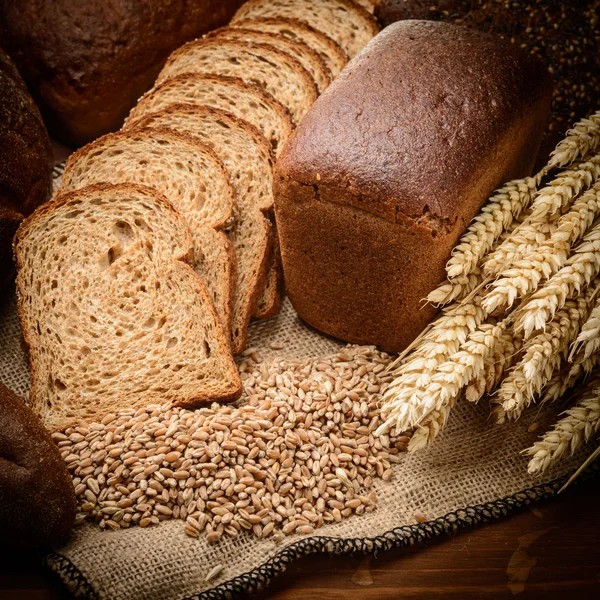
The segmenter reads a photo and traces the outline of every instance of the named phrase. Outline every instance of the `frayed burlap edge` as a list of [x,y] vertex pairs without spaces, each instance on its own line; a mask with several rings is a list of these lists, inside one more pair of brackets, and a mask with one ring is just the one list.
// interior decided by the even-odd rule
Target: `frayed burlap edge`
[[[244,593],[256,593],[264,589],[294,561],[310,554],[319,553],[334,555],[371,554],[375,557],[378,552],[409,546],[439,537],[452,535],[463,529],[476,527],[491,521],[504,518],[530,505],[555,497],[570,476],[566,475],[545,484],[531,487],[506,497],[485,503],[452,511],[443,516],[421,524],[408,525],[394,528],[377,537],[342,539],[325,536],[313,536],[292,544],[258,567],[204,592],[189,596],[184,600],[228,600]],[[51,552],[43,558],[44,565],[58,576],[69,592],[77,598],[88,600],[98,600],[98,596],[83,574],[69,559],[57,552]],[[592,464],[576,481],[573,485],[592,479],[600,475],[600,465]]]

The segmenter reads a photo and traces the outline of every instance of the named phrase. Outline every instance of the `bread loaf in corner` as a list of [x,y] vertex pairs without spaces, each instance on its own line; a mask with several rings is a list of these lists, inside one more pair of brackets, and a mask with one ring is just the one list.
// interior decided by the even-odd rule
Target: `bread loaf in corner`
[[368,44],[315,103],[280,156],[275,174],[275,206],[287,292],[296,311],[307,323],[324,332],[350,342],[375,344],[387,351],[402,351],[419,333],[437,311],[423,304],[423,299],[444,279],[444,266],[455,243],[493,190],[505,181],[531,173],[549,113],[551,90],[550,77],[543,65],[523,51],[496,37],[450,25],[426,21],[403,21],[390,26]]

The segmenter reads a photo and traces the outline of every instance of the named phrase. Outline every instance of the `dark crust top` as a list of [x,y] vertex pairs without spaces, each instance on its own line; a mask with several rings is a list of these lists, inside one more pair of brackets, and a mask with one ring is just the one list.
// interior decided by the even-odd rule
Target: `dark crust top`
[[[502,161],[501,153],[514,132],[522,130],[532,117],[549,106],[550,78],[542,64],[521,50],[492,36],[442,23],[423,21],[403,21],[390,26],[368,44],[320,98],[305,117],[280,158],[278,170],[280,176],[317,187],[323,197],[330,189],[333,201],[357,206],[396,222],[398,212],[417,220],[425,217],[445,229],[466,213],[462,203],[481,194],[481,181],[489,176],[486,170]],[[515,146],[523,143],[515,139]]]
[[139,96],[150,87],[169,53],[185,42],[195,38],[215,27],[225,24],[242,2],[238,0],[207,1],[162,0],[158,2],[141,2],[137,0],[87,1],[59,0],[48,1],[32,0],[0,0],[0,37],[4,48],[17,64],[55,133],[68,142],[83,143],[118,127]]
[[44,545],[60,541],[70,530],[74,522],[76,510],[76,500],[71,478],[65,466],[58,449],[40,421],[18,396],[0,383],[0,544],[33,545]]

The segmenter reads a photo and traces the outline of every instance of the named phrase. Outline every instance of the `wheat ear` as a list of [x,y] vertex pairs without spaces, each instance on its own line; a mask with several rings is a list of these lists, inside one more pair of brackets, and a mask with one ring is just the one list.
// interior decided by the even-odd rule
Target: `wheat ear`
[[560,142],[552,153],[547,166],[554,168],[559,167],[563,167],[590,153],[594,153],[600,146],[600,110],[588,117],[583,119],[575,124],[567,133],[565,139]]
[[[502,272],[497,280],[493,282],[483,302],[483,308],[490,313],[500,307],[509,307],[518,299],[535,291],[543,280],[548,279],[564,266],[570,254],[572,245],[578,241],[592,225],[600,210],[600,182],[591,189],[587,191],[574,202],[570,210],[557,221],[557,227],[553,234],[534,251],[530,253],[522,259],[517,261],[509,268]],[[529,226],[535,226],[534,222]]]
[[563,267],[540,288],[517,310],[515,325],[516,330],[523,329],[526,340],[534,330],[543,330],[547,323],[552,320],[557,310],[561,309],[569,298],[573,298],[582,293],[600,272],[600,224],[594,227],[584,238],[582,242],[575,248],[574,252]]
[[583,361],[568,365],[556,372],[552,378],[547,384],[542,393],[540,400],[540,404],[560,400],[566,393],[569,390],[576,386],[583,377],[589,375],[595,368],[598,364],[599,360],[598,354],[594,354],[587,359]]
[[412,435],[408,445],[408,451],[412,453],[422,449],[432,444],[435,439],[445,426],[447,422],[452,406],[449,404],[442,407],[439,411],[436,410],[431,413],[417,426]]
[[460,277],[464,277],[474,272],[481,259],[485,256],[502,234],[531,202],[534,194],[546,171],[543,170],[535,176],[511,181],[495,192],[471,223],[452,253],[451,257],[446,266],[447,275],[450,280]]
[[421,407],[430,406],[427,411],[420,412],[418,420],[414,423],[415,429],[408,447],[409,452],[416,451],[432,443],[435,438],[445,425],[449,414],[459,397],[461,390],[484,369],[485,362],[494,351],[498,341],[502,336],[507,323],[496,324],[483,324],[474,332],[470,335],[468,341],[445,363],[439,366],[437,371],[432,377],[431,385],[423,391]]
[[559,369],[567,354],[569,346],[576,337],[581,323],[587,316],[589,297],[581,296],[574,300],[568,300],[563,308],[557,312],[545,331],[540,333],[527,341],[523,349],[523,357],[504,380],[499,389],[498,394],[494,401],[502,405],[502,410],[497,416],[503,419],[517,420],[524,410],[533,403],[535,398],[552,378],[555,371]]
[[591,187],[600,177],[600,155],[595,155],[587,160],[583,161],[564,171],[548,185],[542,189],[534,199],[531,205],[529,219],[536,221],[552,220],[563,211],[568,208],[572,201],[583,191]]
[[407,431],[428,409],[423,406],[422,391],[428,386],[437,367],[458,351],[471,332],[475,331],[483,320],[483,313],[480,306],[480,297],[476,296],[471,302],[453,305],[434,321],[433,325],[407,357],[390,371],[395,377],[384,393],[381,410],[384,423],[376,430],[376,436],[387,432],[394,428],[398,431]]
[[572,347],[569,358],[572,362],[579,353],[584,361],[600,349],[600,295],[596,298],[594,307],[588,319],[584,324],[578,337]]
[[533,223],[529,221],[525,221],[517,226],[511,234],[494,250],[487,256],[482,264],[484,275],[488,277],[498,277],[502,271],[508,268],[514,263],[538,248],[543,243],[556,231],[557,227],[556,223]]
[[481,269],[477,268],[467,275],[457,277],[451,280],[447,280],[427,295],[427,301],[437,306],[441,306],[464,299],[481,285],[483,278]]
[[523,452],[532,457],[527,467],[530,474],[545,472],[568,453],[573,454],[583,443],[588,442],[591,438],[600,428],[600,376],[596,376],[587,384],[575,406],[565,412],[563,417],[554,425],[553,429],[547,432],[529,448]]
[[511,328],[504,331],[496,346],[494,353],[485,361],[484,369],[479,374],[467,387],[465,391],[465,396],[468,401],[475,403],[479,401],[484,394],[490,394],[501,382],[505,374],[517,360],[522,344],[522,337]]

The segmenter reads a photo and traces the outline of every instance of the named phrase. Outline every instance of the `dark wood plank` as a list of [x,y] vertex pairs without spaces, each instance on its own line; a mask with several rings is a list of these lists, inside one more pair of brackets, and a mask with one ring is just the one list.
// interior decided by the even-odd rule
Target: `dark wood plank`
[[[385,600],[398,598],[460,600],[480,599],[501,600],[511,598],[563,600],[566,595],[578,600],[600,596],[600,480],[575,486],[556,499],[535,506],[509,518],[412,548],[397,549],[372,558],[360,556],[344,557],[310,556],[293,565],[263,593],[252,596],[253,600],[332,600],[353,597],[357,600]],[[54,577],[41,569],[28,553],[0,551],[0,600],[9,599],[64,600],[68,598]]]

